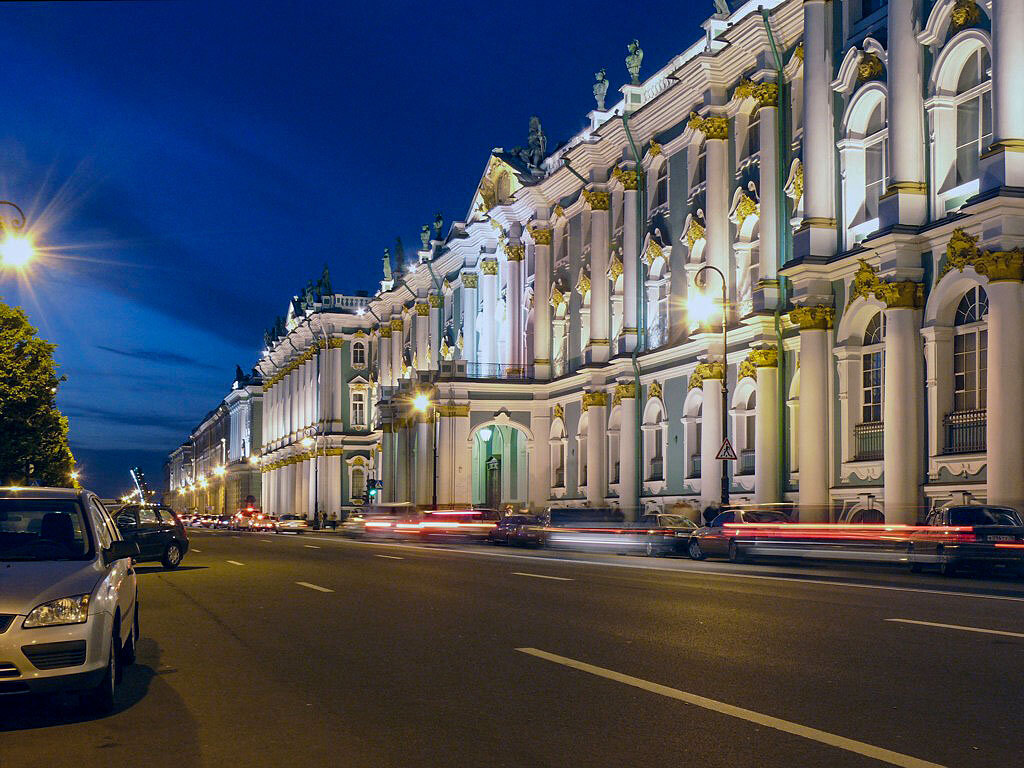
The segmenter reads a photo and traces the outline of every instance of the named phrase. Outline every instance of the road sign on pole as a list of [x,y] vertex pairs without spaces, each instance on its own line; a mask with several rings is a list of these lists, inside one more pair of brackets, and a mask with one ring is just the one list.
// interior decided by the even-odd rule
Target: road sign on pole
[[716,460],[727,460],[734,461],[738,458],[731,444],[730,440],[727,437],[723,442],[721,447],[716,456]]

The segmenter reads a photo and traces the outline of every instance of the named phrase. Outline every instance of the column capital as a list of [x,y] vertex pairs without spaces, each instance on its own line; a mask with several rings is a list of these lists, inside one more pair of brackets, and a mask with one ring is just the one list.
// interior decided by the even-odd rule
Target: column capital
[[481,261],[481,273],[485,276],[496,276],[498,273],[498,260],[491,258],[493,259],[485,259]]
[[924,302],[923,285],[914,281],[888,281],[880,279],[869,263],[861,258],[859,268],[854,278],[850,295],[847,304],[847,308],[858,298],[868,298],[873,297],[885,303],[888,308],[921,308]]
[[692,111],[688,123],[688,127],[703,134],[707,140],[724,140],[729,138],[728,121],[727,117],[713,116],[703,117]]
[[548,246],[552,245],[553,230],[551,227],[536,225],[530,225],[528,230],[536,245],[541,246],[541,245]]
[[756,102],[756,108],[759,109],[763,107],[776,107],[778,104],[778,85],[773,82],[767,82],[755,83],[744,77],[734,91],[734,96],[738,96],[742,98],[753,98]]
[[509,262],[517,262],[522,261],[525,257],[525,245],[521,244],[506,244],[504,247],[506,257]]
[[630,191],[637,191],[639,182],[637,170],[626,170],[618,166],[616,166],[612,173],[613,177],[619,181],[625,190]]
[[610,198],[609,193],[605,190],[584,188],[582,192],[584,199],[593,211],[608,211],[610,207]]
[[790,322],[799,326],[801,331],[814,330],[827,330],[832,327],[834,318],[834,309],[820,304],[813,306],[797,306],[789,314]]
[[474,272],[463,272],[461,278],[463,287],[476,289],[478,286],[478,274]]
[[972,266],[978,274],[988,277],[991,282],[1013,281],[1020,282],[1024,279],[1024,251],[1018,250],[993,252],[980,250],[977,246],[978,236],[971,235],[962,228],[958,228],[953,231],[946,249],[946,260],[939,276],[940,280],[947,272],[956,269],[961,272],[968,266]]
[[690,377],[688,384],[688,390],[702,387],[705,380],[725,380],[725,364],[719,361],[698,364],[694,372]]
[[433,293],[428,296],[428,301],[430,309],[437,309],[441,308],[443,304],[441,294]]
[[424,317],[429,316],[430,307],[427,302],[417,302],[414,307],[417,316]]
[[612,406],[619,405],[623,399],[635,399],[637,395],[636,385],[635,382],[621,382],[616,384],[613,397]]
[[751,349],[748,358],[754,367],[758,368],[765,367],[765,368],[772,367],[773,368],[778,366],[778,352],[776,347],[762,347]]
[[591,407],[603,407],[608,405],[608,394],[604,391],[594,391],[592,392],[584,392],[582,399],[582,411],[585,412]]

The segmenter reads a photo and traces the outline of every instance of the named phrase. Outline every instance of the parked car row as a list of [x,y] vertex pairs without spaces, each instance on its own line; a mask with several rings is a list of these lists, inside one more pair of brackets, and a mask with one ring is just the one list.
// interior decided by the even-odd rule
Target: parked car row
[[255,508],[250,507],[238,510],[234,515],[223,515],[199,514],[182,516],[181,520],[187,527],[270,533],[302,533],[310,528],[308,521],[303,517],[293,514],[285,514],[278,517],[263,512]]

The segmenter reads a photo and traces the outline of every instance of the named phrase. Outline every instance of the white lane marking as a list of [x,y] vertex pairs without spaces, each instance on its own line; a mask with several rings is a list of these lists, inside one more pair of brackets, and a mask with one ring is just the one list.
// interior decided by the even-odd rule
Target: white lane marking
[[398,556],[379,554],[375,554],[376,557],[388,559],[400,560],[404,560],[405,558]]
[[898,618],[889,618],[884,621],[924,626],[951,629],[970,632],[990,634],[1020,638],[1024,638],[1024,633],[973,627],[966,626]]
[[335,591],[334,590],[313,584],[307,582],[299,581],[294,582],[298,585],[314,590],[327,593],[331,593]]
[[313,545],[305,544],[304,547],[307,548],[320,549],[321,547],[317,545]]
[[191,547],[191,551],[195,553],[200,553],[202,550],[197,549],[193,547],[192,549]]
[[512,575],[517,575],[521,576],[545,579],[563,581],[572,581],[575,579],[569,578],[522,572],[512,572]]
[[664,574],[678,573],[718,577],[728,579],[749,579],[798,583],[804,585],[904,592],[930,595],[959,597],[1024,603],[1024,597],[975,593],[873,584],[861,584],[853,582],[828,581],[803,578],[756,574],[730,573],[695,568],[666,567],[554,557],[539,555],[519,555],[510,553],[479,550],[465,550],[441,547],[427,547],[408,544],[395,544],[347,539],[315,538],[321,541],[331,541],[335,543],[394,548],[422,552],[450,552],[462,555],[524,560],[534,562],[553,562],[577,565],[587,565],[652,571]]
[[243,566],[244,564],[240,562],[232,560],[228,560],[225,562],[238,566]]
[[536,657],[696,706],[831,746],[904,768],[944,768],[938,764],[775,717],[662,685],[534,648],[517,648],[516,650]]

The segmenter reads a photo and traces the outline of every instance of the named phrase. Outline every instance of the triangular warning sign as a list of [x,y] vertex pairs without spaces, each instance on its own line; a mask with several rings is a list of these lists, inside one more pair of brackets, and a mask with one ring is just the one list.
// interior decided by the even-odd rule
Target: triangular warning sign
[[726,438],[716,456],[716,460],[731,460],[735,461],[738,458],[728,438]]

